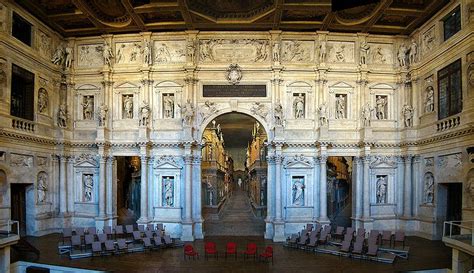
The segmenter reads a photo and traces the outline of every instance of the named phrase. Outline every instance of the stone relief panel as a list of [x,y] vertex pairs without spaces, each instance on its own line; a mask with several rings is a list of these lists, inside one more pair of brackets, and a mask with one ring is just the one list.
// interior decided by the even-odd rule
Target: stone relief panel
[[440,181],[449,182],[459,182],[462,170],[462,153],[453,153],[455,154],[444,155],[437,158],[436,166],[438,171],[438,175],[437,179]]
[[222,62],[238,63],[247,62],[264,62],[270,60],[270,47],[269,40],[263,39],[201,39],[199,42],[199,61],[203,63]]
[[7,11],[7,7],[4,5],[0,3],[0,31],[6,31],[7,29],[7,16],[8,18]]
[[426,31],[422,34],[422,49],[423,55],[425,55],[429,54],[430,51],[433,50],[436,45],[436,41],[437,41],[435,26],[432,26]]
[[165,64],[182,63],[186,63],[186,40],[180,41],[154,41],[155,63],[158,64]]
[[354,63],[354,55],[355,43],[351,42],[327,41],[329,52],[327,59],[328,57],[328,62],[337,63]]
[[27,155],[18,154],[14,153],[11,153],[10,156],[10,166],[15,167],[26,167],[28,168],[33,167],[33,156]]
[[38,35],[38,42],[37,40],[39,54],[40,56],[45,58],[49,60],[52,56],[51,57],[52,48],[51,50],[52,41],[51,37],[43,32],[39,30]]
[[42,157],[38,156],[37,159],[37,166],[41,168],[47,167],[48,165],[48,158],[46,157]]
[[116,51],[115,56],[116,56],[115,60],[116,64],[141,64],[142,62],[142,46],[140,42],[136,41],[134,42],[117,42],[115,45],[115,49]]
[[434,178],[433,173],[429,172],[427,172],[426,174],[425,172],[423,183],[424,183],[423,188],[423,203],[425,204],[432,205],[434,202]]
[[38,113],[47,115],[49,111],[49,98],[47,90],[44,88],[40,88],[38,91],[38,98],[37,105]]
[[389,44],[369,43],[370,49],[368,56],[369,62],[371,64],[389,64],[389,65],[393,64],[393,45]]
[[425,158],[425,167],[433,167],[434,165],[434,157],[427,157],[429,158]]
[[104,59],[102,53],[102,44],[81,44],[77,46],[78,57],[77,64],[78,67],[88,68],[86,67],[94,67],[103,66],[104,64]]
[[309,41],[287,40],[282,40],[282,52],[281,56],[282,62],[296,62],[309,63],[314,61],[314,41]]

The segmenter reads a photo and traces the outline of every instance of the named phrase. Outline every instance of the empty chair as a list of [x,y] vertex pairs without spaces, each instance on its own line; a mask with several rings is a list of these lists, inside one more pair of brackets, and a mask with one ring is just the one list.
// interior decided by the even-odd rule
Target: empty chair
[[392,232],[390,231],[383,231],[382,234],[382,244],[386,241],[388,241],[389,242],[389,246],[391,246],[392,238]]
[[354,234],[354,228],[350,227],[349,226],[346,230],[346,233],[344,234]]
[[187,245],[184,246],[184,258],[188,257],[190,259],[192,257],[194,261],[194,259],[196,256],[199,260],[199,253],[195,251],[192,245],[187,244]]
[[254,243],[248,243],[245,251],[243,251],[244,261],[247,257],[252,256],[253,256],[254,260],[257,258],[257,245]]
[[403,244],[403,249],[405,246],[405,233],[402,231],[397,231],[395,232],[394,241],[394,246],[395,248],[395,243],[398,242],[402,242]]
[[63,234],[63,243],[64,245],[65,241],[70,241],[72,236],[72,228],[64,228],[63,231],[62,236]]
[[365,254],[368,256],[372,256],[376,257],[377,255],[378,249],[378,245],[374,244],[369,244],[367,253]]
[[154,228],[154,224],[147,224],[146,229],[150,231],[154,231],[155,229]]
[[308,244],[305,245],[305,250],[310,250],[317,246],[318,239],[316,231],[313,231],[310,233],[309,240]]
[[267,246],[265,249],[265,251],[259,255],[259,258],[262,259],[262,258],[266,260],[270,259],[271,257],[272,263],[273,265],[273,247],[271,246]]
[[205,259],[207,260],[209,255],[213,255],[217,260],[218,258],[218,253],[217,249],[216,244],[215,242],[206,242],[204,247],[205,253]]
[[117,227],[116,225],[115,232],[115,238],[122,238],[124,234],[123,227],[122,225],[118,225]]
[[82,252],[82,243],[81,236],[77,235],[73,235],[71,238],[71,245],[73,249],[77,249],[78,247]]
[[343,237],[344,229],[345,228],[341,226],[337,226],[335,231],[332,235],[335,239],[338,238],[342,239]]
[[115,246],[114,241],[110,240],[106,240],[104,244],[105,244],[105,252],[112,254],[115,253]]
[[92,243],[94,242],[94,236],[89,234],[87,235],[85,235],[85,247],[87,250],[88,246],[92,247]]
[[235,242],[229,242],[226,244],[225,259],[226,259],[228,255],[234,255],[235,257],[235,259],[237,259],[237,255],[236,244]]
[[87,229],[87,233],[90,234],[94,235],[97,234],[97,229],[94,227],[88,227]]
[[342,241],[347,241],[351,242],[353,239],[353,233],[346,233],[344,236],[344,240]]
[[358,243],[357,240],[354,244],[352,251],[353,255],[354,254],[362,255],[363,249],[363,241],[359,241]]
[[322,244],[326,244],[327,242],[328,237],[329,233],[330,230],[328,229],[323,229],[320,234],[320,236],[318,240],[318,243]]
[[103,250],[102,249],[102,243],[98,242],[93,242],[92,245],[92,255],[94,256],[98,254],[101,255]]
[[104,242],[108,240],[108,239],[106,234],[98,234],[97,237],[98,237],[98,241],[102,243],[106,243]]
[[153,236],[153,232],[150,230],[145,230],[145,237],[152,238]]
[[158,236],[157,236],[153,238],[154,244],[156,248],[161,248],[162,244],[163,244],[162,242],[162,238]]
[[341,247],[340,247],[339,251],[343,252],[348,253],[350,252],[351,242],[352,241],[348,241],[344,240],[342,243]]
[[375,240],[376,243],[378,243],[378,239],[380,235],[380,232],[377,230],[371,230],[369,234],[369,239],[371,238],[375,238],[371,240]]
[[110,226],[104,226],[103,233],[107,235],[107,238],[112,239],[112,227]]
[[359,236],[356,236],[356,238],[355,243],[359,243],[363,244],[365,239],[365,237],[361,236],[357,235]]
[[311,232],[313,228],[313,224],[309,223],[306,225],[306,230],[307,232]]
[[[132,232],[133,240],[136,241],[140,241],[142,237],[141,238],[141,233],[138,231],[134,231]],[[150,236],[149,238],[151,238]]]
[[368,244],[369,246],[372,245],[376,245],[377,243],[377,238],[379,237],[373,236],[369,236],[368,240]]
[[365,229],[363,228],[358,228],[357,231],[357,236],[360,236],[365,237]]
[[84,236],[84,228],[76,228],[75,231],[75,235],[82,236]]
[[306,245],[307,242],[309,238],[307,233],[306,232],[302,234],[299,239],[297,243],[298,246],[302,246]]
[[128,236],[131,237],[132,237],[133,231],[134,231],[133,226],[134,225],[126,225],[125,227],[125,231]]
[[144,237],[146,238],[142,238],[143,244],[143,246],[145,250],[148,249],[152,249],[153,247],[153,245],[151,243],[151,238],[150,238]]
[[128,247],[126,243],[125,239],[118,239],[117,242],[117,248],[119,253],[124,253],[128,251]]
[[145,225],[138,225],[138,229],[140,232],[144,232],[145,230]]
[[165,245],[169,246],[173,245],[173,242],[170,236],[171,235],[166,235],[162,237],[164,241]]

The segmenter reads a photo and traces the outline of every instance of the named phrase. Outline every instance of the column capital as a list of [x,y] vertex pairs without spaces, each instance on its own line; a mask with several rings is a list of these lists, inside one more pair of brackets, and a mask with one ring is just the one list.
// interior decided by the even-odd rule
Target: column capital
[[372,156],[370,155],[365,155],[364,157],[363,155],[363,160],[364,164],[369,164],[371,162],[372,158]]
[[403,156],[405,164],[408,164],[412,162],[413,156],[414,155],[409,154],[407,155],[405,155]]
[[202,160],[201,156],[193,156],[192,163],[193,164],[197,164],[195,165],[201,164],[201,160]]
[[329,155],[323,154],[319,156],[319,160],[320,164],[325,164],[327,162],[328,156]]
[[284,159],[284,156],[282,155],[277,155],[273,156],[275,157],[275,163],[278,164],[282,164]]
[[193,156],[191,155],[184,155],[183,157],[185,164],[192,164],[193,160]]

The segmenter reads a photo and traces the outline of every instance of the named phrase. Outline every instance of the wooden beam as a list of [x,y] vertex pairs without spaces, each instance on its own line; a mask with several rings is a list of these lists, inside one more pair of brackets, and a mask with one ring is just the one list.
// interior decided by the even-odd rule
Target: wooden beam
[[135,7],[134,8],[135,12],[138,13],[146,13],[162,11],[178,11],[181,9],[180,8],[177,2],[173,2],[171,3],[167,2],[163,3],[158,3],[154,2],[152,3],[151,3]]
[[192,21],[192,17],[189,11],[187,4],[186,4],[185,0],[178,0],[178,6],[180,10],[182,16],[184,20],[186,27],[189,31],[190,30],[196,29],[195,28]]
[[55,30],[64,36],[65,32],[66,31],[62,27],[52,20],[51,21],[43,10],[42,7],[37,4],[37,1],[31,0],[17,0],[16,2],[24,6],[28,6],[35,10],[34,16],[38,17],[38,18],[46,24],[50,26]]
[[141,17],[135,13],[134,9],[131,3],[130,4],[130,0],[121,0],[122,5],[123,5],[127,12],[134,22],[142,32],[147,30],[145,25]]
[[103,24],[101,23],[96,19],[88,12],[87,8],[83,6],[79,0],[72,0],[72,3],[80,10],[85,14],[87,15],[87,17],[98,30],[103,34],[107,34],[108,32],[105,28]]
[[273,28],[274,30],[278,30],[280,25],[283,11],[283,0],[276,0],[275,4],[274,17],[273,24]]
[[408,35],[420,24],[428,19],[427,17],[432,13],[433,13],[435,9],[441,8],[441,3],[444,7],[448,2],[445,1],[444,3],[441,1],[429,1],[428,5],[424,11],[423,15],[419,16],[418,18],[414,20],[407,26],[405,30],[402,34]]
[[367,33],[372,26],[381,18],[385,10],[392,4],[393,0],[383,0],[375,14],[367,21],[365,25],[362,29],[362,32]]
[[329,26],[332,22],[334,20],[335,16],[334,12],[329,12],[324,19],[322,24],[321,29],[322,31],[326,31],[329,27]]

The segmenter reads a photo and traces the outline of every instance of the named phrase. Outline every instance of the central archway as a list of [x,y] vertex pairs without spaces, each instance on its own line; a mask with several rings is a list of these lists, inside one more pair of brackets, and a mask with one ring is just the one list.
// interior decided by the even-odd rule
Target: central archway
[[204,219],[204,232],[206,236],[223,235],[263,236],[265,229],[264,217],[266,216],[267,188],[267,164],[266,159],[267,153],[265,143],[268,139],[268,134],[262,123],[257,118],[245,113],[228,111],[207,119],[207,121],[201,129],[202,156],[201,167],[201,197],[202,215]]

